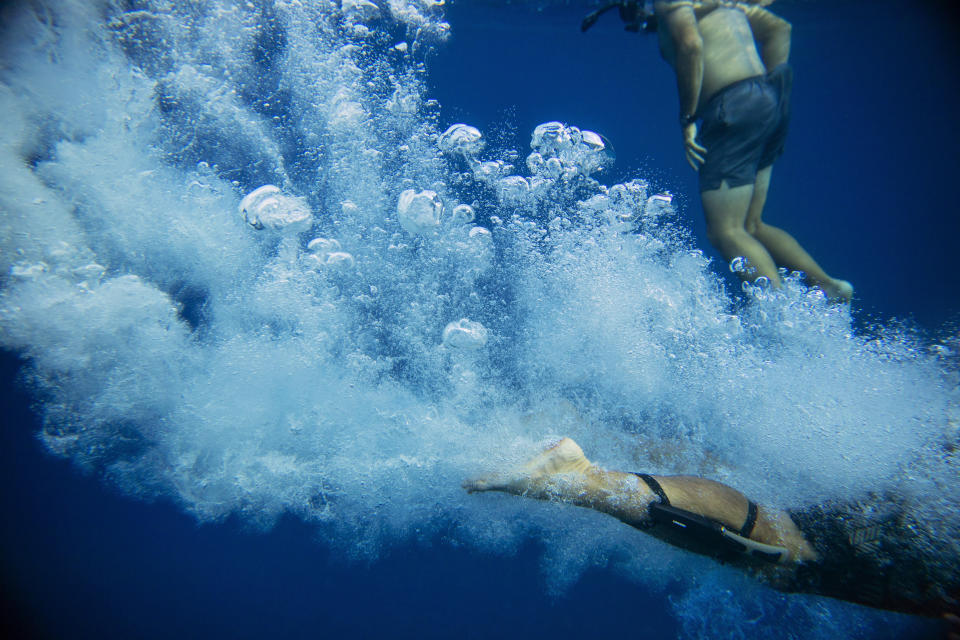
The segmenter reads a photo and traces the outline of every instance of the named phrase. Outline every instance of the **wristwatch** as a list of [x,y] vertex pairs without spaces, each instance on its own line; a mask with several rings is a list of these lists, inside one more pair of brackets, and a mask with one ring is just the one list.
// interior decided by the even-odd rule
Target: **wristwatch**
[[685,115],[681,113],[679,120],[682,127],[686,127],[697,120],[696,114],[691,114]]

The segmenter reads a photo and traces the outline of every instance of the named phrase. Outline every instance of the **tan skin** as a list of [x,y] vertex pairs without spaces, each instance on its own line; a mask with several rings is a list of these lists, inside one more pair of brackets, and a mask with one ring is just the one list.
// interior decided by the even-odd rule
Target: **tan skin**
[[[721,89],[737,81],[765,74],[789,59],[791,32],[790,24],[758,5],[712,1],[700,2],[660,0],[654,4],[659,23],[658,36],[662,55],[676,72],[682,114],[694,114]],[[724,182],[719,189],[704,191],[701,196],[706,216],[709,240],[728,261],[739,256],[746,257],[755,272],[742,275],[750,281],[763,276],[775,287],[782,285],[777,266],[804,272],[810,285],[819,286],[832,299],[848,300],[853,291],[849,284],[829,276],[788,232],[763,222],[762,215],[770,185],[772,166],[759,170],[754,184],[731,187]],[[696,170],[703,164],[707,150],[697,142],[697,124],[691,123],[681,128],[687,162]]]
[[[649,521],[649,505],[658,499],[651,489],[634,474],[602,469],[589,461],[573,440],[566,437],[531,460],[522,468],[506,474],[494,474],[468,480],[463,485],[469,492],[498,491],[544,500],[557,500],[592,509],[611,515],[630,525],[642,525]],[[739,492],[723,484],[695,476],[654,476],[663,489],[672,506],[701,515],[738,531],[747,517],[748,499]],[[750,539],[765,544],[786,548],[789,553],[787,563],[798,563],[817,559],[817,555],[785,511],[761,507]],[[652,535],[661,535],[661,531],[650,529]]]
[[[673,526],[645,526],[652,523],[650,505],[659,499],[646,483],[633,474],[604,469],[590,462],[576,443],[569,438],[564,438],[517,469],[504,473],[491,474],[464,481],[463,486],[470,493],[496,491],[537,499],[562,502],[599,511],[674,545],[702,553],[713,554],[715,547],[690,545],[692,539]],[[750,558],[745,554],[737,556],[723,555],[724,561],[737,565],[776,588],[792,591],[797,585],[793,582],[808,563],[817,563],[820,557],[788,514],[781,510],[759,506],[756,524],[749,538],[752,542],[787,550],[776,562],[766,562]],[[739,530],[747,516],[749,502],[742,493],[726,485],[696,476],[654,476],[673,507],[705,517],[733,531]],[[884,607],[903,612],[939,615],[950,627],[947,637],[954,638],[960,631],[957,603],[960,593],[953,592],[952,599],[936,595],[937,603],[910,603],[909,593],[903,601],[889,597]],[[852,601],[878,607],[874,600],[843,597]],[[869,582],[864,585],[869,593]],[[815,587],[810,593],[819,593]]]

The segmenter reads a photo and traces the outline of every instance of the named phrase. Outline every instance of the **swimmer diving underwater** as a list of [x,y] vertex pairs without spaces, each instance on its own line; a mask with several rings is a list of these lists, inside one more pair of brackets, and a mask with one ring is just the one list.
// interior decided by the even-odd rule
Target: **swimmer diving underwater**
[[953,595],[960,587],[950,566],[923,556],[913,529],[915,522],[906,502],[892,496],[869,496],[855,503],[828,503],[794,511],[783,511],[758,505],[730,486],[696,476],[657,476],[608,470],[591,463],[573,440],[565,437],[514,471],[471,478],[462,484],[469,493],[493,491],[562,502],[599,511],[669,543],[738,566],[777,590],[822,595],[872,607],[936,617],[957,606]]
[[706,217],[708,240],[729,262],[738,257],[746,258],[750,267],[739,275],[750,282],[763,277],[773,288],[783,284],[777,267],[803,272],[809,285],[819,287],[830,299],[849,303],[854,291],[849,282],[831,277],[791,234],[762,220],[772,175],[772,166],[783,152],[790,119],[790,100],[794,74],[788,63],[791,41],[791,24],[764,8],[774,0],[750,2],[701,1],[628,1],[612,3],[586,16],[580,28],[586,32],[604,12],[617,7],[628,31],[658,34],[660,53],[676,72],[680,106],[679,120],[687,162],[699,173],[701,199]]
[[[908,499],[892,492],[869,493],[856,500],[830,501],[794,510],[781,510],[760,506],[732,487],[698,476],[665,476],[609,470],[590,462],[575,441],[565,437],[514,471],[471,478],[462,485],[469,493],[501,492],[542,500],[561,502],[598,511],[676,546],[733,564],[779,591],[819,595],[902,613],[950,618],[960,586],[953,563],[925,550],[916,533],[919,517]],[[628,31],[658,34],[661,54],[676,72],[680,106],[680,124],[687,161],[697,171],[710,242],[728,259],[745,256],[753,270],[740,275],[747,280],[766,279],[774,288],[781,285],[778,266],[803,272],[809,284],[820,288],[832,300],[848,302],[854,293],[850,283],[829,276],[790,234],[761,220],[775,161],[782,155],[790,118],[791,69],[788,64],[791,36],[791,24],[761,7],[769,2],[616,2],[587,15],[581,29],[587,31],[604,12],[617,7]]]

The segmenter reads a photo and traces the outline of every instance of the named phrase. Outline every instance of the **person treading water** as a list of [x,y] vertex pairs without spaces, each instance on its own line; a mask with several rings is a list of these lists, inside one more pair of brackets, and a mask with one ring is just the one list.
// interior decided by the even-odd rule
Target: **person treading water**
[[699,174],[699,188],[706,218],[708,238],[728,262],[738,257],[747,258],[750,267],[738,275],[750,281],[765,277],[774,288],[782,285],[778,267],[804,272],[808,284],[819,287],[830,299],[849,302],[854,290],[849,282],[831,277],[789,233],[763,221],[762,216],[769,189],[773,163],[782,155],[790,118],[790,104],[793,75],[788,63],[791,41],[791,24],[762,7],[774,0],[731,2],[717,0],[649,1],[625,0],[614,2],[588,15],[580,28],[586,32],[604,11],[617,7],[629,30],[658,34],[661,55],[675,69],[680,102],[680,122],[687,161]]
[[957,607],[952,596],[960,590],[953,567],[934,563],[925,555],[915,530],[917,523],[905,507],[889,496],[871,496],[860,502],[825,504],[789,512],[758,505],[730,486],[697,476],[665,476],[607,470],[591,463],[573,440],[565,437],[513,472],[487,475],[466,480],[462,486],[470,493],[495,491],[567,503],[608,514],[629,525],[673,544],[745,568],[777,590],[822,595],[878,608],[925,616],[941,616]]

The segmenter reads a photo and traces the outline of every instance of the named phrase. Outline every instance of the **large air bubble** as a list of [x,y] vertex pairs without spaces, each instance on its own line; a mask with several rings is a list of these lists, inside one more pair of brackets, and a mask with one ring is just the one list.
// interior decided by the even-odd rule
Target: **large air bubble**
[[401,226],[408,232],[415,235],[428,233],[439,226],[443,208],[443,204],[436,192],[429,190],[419,192],[409,189],[401,193],[398,201],[397,212]]
[[271,185],[263,185],[243,198],[238,207],[246,222],[255,229],[260,230],[267,229],[285,235],[295,235],[309,229],[312,225],[312,216],[304,201],[283,193],[278,187]]

